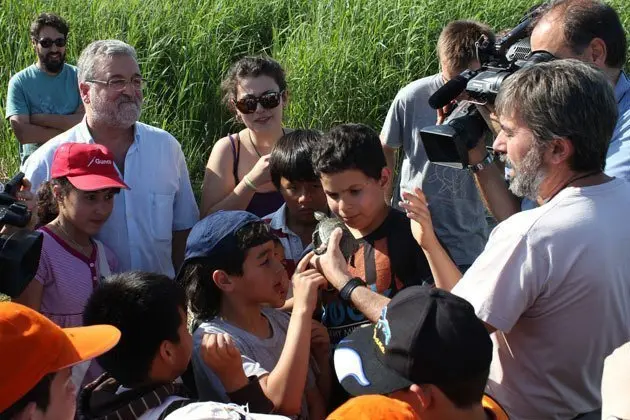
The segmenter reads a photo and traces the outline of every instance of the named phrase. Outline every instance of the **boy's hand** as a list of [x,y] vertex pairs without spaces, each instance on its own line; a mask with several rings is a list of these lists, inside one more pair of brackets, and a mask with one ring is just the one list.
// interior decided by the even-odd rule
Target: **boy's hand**
[[318,292],[318,288],[324,288],[327,282],[325,277],[318,271],[309,267],[309,263],[314,254],[311,252],[304,257],[298,264],[295,272],[292,278],[294,301],[294,311],[299,309],[304,311],[310,315],[314,310],[317,302]]
[[419,188],[415,188],[415,194],[405,192],[401,193],[404,200],[398,204],[406,210],[406,214],[410,221],[412,233],[415,239],[424,250],[438,242],[433,228],[432,221],[426,198],[423,193]]
[[325,276],[327,280],[335,289],[340,290],[352,276],[348,273],[347,263],[340,249],[339,244],[343,234],[341,228],[336,228],[331,234],[326,251],[323,255],[315,256],[312,261],[311,265],[315,267]]
[[244,373],[242,365],[241,354],[229,335],[225,333],[221,334],[210,333],[203,336],[200,350],[203,361],[220,379],[227,393],[240,389],[248,383],[248,379]]

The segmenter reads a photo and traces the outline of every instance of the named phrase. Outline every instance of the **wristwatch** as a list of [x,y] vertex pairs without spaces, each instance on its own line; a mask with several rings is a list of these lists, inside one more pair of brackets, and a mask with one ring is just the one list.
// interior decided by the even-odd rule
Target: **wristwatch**
[[340,298],[345,301],[349,302],[351,301],[350,297],[355,288],[360,287],[365,287],[365,282],[359,277],[353,277],[342,287],[339,293]]
[[468,165],[467,168],[469,170],[473,173],[476,173],[486,168],[493,163],[493,158],[491,154],[487,153],[483,160],[480,162],[476,164],[472,165]]

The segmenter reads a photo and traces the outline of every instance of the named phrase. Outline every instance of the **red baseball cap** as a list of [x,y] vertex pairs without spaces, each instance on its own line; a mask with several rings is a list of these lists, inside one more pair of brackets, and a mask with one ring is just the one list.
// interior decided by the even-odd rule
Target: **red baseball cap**
[[114,164],[114,160],[113,156],[105,146],[97,144],[73,143],[64,143],[58,147],[54,155],[51,172],[51,177],[54,178],[66,177],[75,188],[85,191],[94,191],[109,188],[117,188],[130,189],[120,177]]
[[26,394],[46,375],[91,359],[100,355],[114,347],[119,341],[121,334],[116,327],[109,325],[99,325],[63,329],[41,314],[25,306],[10,302],[1,302],[0,307],[0,369],[2,380],[0,380],[0,414]]

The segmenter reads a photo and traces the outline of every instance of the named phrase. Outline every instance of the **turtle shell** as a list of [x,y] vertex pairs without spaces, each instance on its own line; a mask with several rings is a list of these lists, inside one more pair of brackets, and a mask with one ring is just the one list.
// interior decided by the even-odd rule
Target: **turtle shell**
[[315,218],[319,221],[313,234],[313,246],[315,254],[320,255],[324,254],[330,237],[333,231],[338,227],[342,229],[342,237],[340,243],[340,249],[346,261],[359,249],[359,243],[346,226],[341,220],[335,217],[329,217],[320,212],[315,212]]

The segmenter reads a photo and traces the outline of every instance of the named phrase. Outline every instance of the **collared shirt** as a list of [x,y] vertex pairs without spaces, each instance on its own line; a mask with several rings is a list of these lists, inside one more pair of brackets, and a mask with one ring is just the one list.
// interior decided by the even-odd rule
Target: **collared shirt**
[[608,149],[605,170],[606,174],[620,178],[630,182],[630,80],[624,72],[621,72],[615,87],[615,94],[618,106],[618,120]]
[[268,215],[263,218],[264,222],[268,224],[273,232],[280,240],[283,246],[285,254],[285,259],[284,264],[287,269],[289,276],[291,276],[295,270],[297,264],[303,255],[305,247],[300,237],[289,229],[286,222],[287,211],[286,202],[276,211]]
[[[125,170],[123,178],[131,190],[123,190],[115,196],[113,212],[96,237],[102,241],[118,256],[119,271],[140,270],[160,273],[171,277],[175,275],[172,259],[172,232],[190,229],[199,218],[198,209],[192,189],[184,156],[180,145],[174,137],[163,130],[139,122],[134,125],[134,141],[127,152],[124,166]],[[81,123],[47,142],[30,156],[21,169],[33,185],[33,190],[37,189],[43,181],[49,180],[54,153],[58,146],[66,142],[95,143],[84,119]]]

